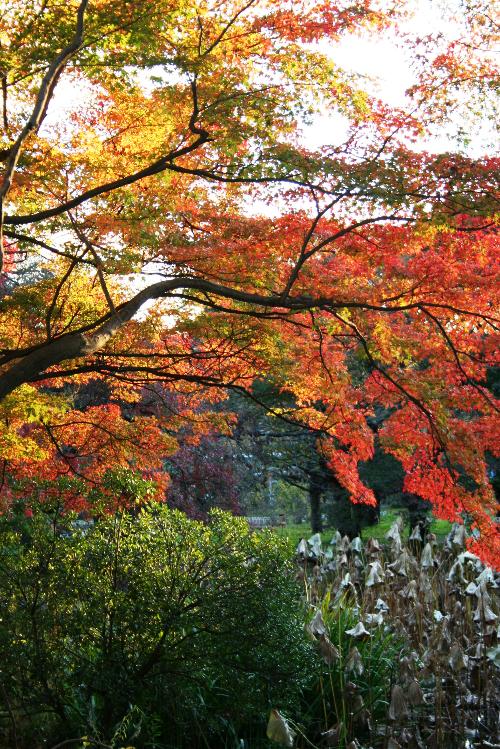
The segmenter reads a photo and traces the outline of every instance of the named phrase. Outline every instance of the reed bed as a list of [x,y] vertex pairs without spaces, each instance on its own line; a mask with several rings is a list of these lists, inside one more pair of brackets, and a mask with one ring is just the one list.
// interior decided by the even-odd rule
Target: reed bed
[[[464,527],[455,524],[444,544],[418,526],[407,541],[402,540],[402,519],[397,519],[383,541],[341,538],[338,532],[326,546],[317,534],[297,547],[298,572],[308,610],[307,630],[324,662],[300,721],[286,721],[280,714],[271,716],[275,732],[273,739],[284,745],[299,747],[336,747],[340,749],[478,749],[499,747],[500,639],[498,590],[500,577],[466,549]],[[283,718],[281,739],[277,722]]]

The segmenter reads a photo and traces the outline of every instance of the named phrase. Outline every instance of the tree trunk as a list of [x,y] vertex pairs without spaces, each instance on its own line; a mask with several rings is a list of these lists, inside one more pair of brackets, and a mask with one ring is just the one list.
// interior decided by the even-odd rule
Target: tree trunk
[[319,533],[323,531],[321,512],[321,497],[322,493],[321,486],[314,477],[310,477],[309,484],[310,515],[312,533]]

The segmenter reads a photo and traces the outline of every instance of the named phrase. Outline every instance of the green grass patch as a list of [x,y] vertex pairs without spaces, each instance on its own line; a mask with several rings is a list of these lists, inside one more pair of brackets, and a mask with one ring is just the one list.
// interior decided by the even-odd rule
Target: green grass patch
[[[309,523],[303,523],[301,524],[290,524],[283,528],[276,528],[275,531],[280,537],[288,538],[291,545],[295,548],[302,538],[309,539],[313,534]],[[321,536],[323,545],[327,545],[331,540],[335,532],[335,529],[329,529],[321,533]]]
[[[364,528],[361,535],[363,540],[366,541],[371,537],[379,540],[383,540],[386,534],[399,515],[405,516],[405,508],[391,508],[382,511],[382,515],[379,524]],[[280,536],[288,538],[291,546],[296,547],[302,538],[308,539],[313,534],[309,523],[303,523],[301,524],[290,524],[283,528],[277,528],[275,532]],[[432,518],[431,530],[441,541],[450,531],[452,525],[448,521]],[[329,528],[321,533],[322,543],[324,545],[329,543],[336,530],[335,528]],[[402,536],[404,540],[408,537],[408,525],[406,521]]]

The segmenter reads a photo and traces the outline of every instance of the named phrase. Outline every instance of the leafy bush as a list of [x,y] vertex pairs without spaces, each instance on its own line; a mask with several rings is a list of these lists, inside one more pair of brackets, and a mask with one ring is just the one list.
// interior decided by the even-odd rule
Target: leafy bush
[[239,746],[239,737],[264,735],[269,707],[293,710],[307,675],[313,652],[304,637],[302,617],[285,541],[270,533],[250,533],[245,521],[218,511],[212,513],[208,525],[188,519],[181,513],[153,504],[136,514],[122,513],[81,529],[72,517],[36,510],[31,518],[5,517],[0,520],[0,605],[4,613],[0,626],[1,683],[3,746],[40,746],[84,735],[108,743],[119,733],[120,746],[132,742],[135,747]]

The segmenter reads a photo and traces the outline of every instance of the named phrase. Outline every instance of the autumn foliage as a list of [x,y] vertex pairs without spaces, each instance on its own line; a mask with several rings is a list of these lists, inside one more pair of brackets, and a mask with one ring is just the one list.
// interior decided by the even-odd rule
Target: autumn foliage
[[[116,469],[137,471],[157,497],[169,492],[163,459],[177,451],[179,434],[188,419],[193,444],[215,429],[231,429],[214,406],[224,389],[251,390],[256,379],[268,377],[298,405],[287,417],[316,431],[331,469],[356,502],[374,503],[374,496],[358,477],[357,464],[372,457],[374,436],[369,417],[384,411],[379,444],[404,464],[406,490],[432,502],[439,517],[463,520],[474,533],[470,545],[488,564],[500,564],[495,499],[487,475],[485,452],[498,453],[498,403],[486,380],[498,363],[498,253],[495,230],[497,160],[467,148],[467,130],[487,129],[495,73],[490,54],[491,18],[481,4],[467,5],[449,22],[450,36],[412,34],[406,3],[227,0],[91,1],[33,4],[12,0],[0,20],[2,298],[0,304],[0,446],[3,506],[43,485],[76,509],[88,508],[99,487],[111,504],[127,499],[108,478]],[[400,107],[390,105],[335,62],[336,44],[353,33],[372,37],[400,33],[416,79]],[[318,114],[332,116],[330,142],[314,150],[303,133]],[[97,381],[106,384],[107,402],[77,404],[82,389]],[[441,153],[429,145],[437,131],[450,133],[449,148]]]

